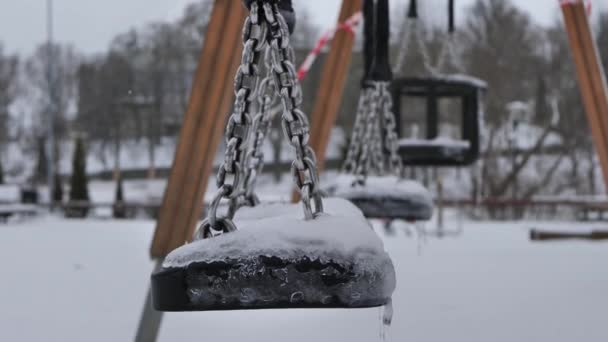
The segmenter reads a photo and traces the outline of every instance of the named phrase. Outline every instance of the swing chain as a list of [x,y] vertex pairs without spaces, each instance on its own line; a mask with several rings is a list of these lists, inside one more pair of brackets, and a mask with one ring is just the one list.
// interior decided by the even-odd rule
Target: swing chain
[[376,87],[367,87],[363,90],[368,94],[366,95],[369,100],[369,104],[365,123],[363,141],[369,143],[363,143],[359,162],[355,173],[360,183],[365,183],[365,181],[375,163],[373,163],[373,156],[376,144],[374,142],[375,135],[374,132],[376,128],[377,120],[377,110],[379,98],[378,99],[379,94]]
[[[218,190],[209,209],[208,217],[199,228],[196,236],[201,236],[201,231],[206,231],[210,229],[217,232],[225,232],[227,227],[233,226],[232,220],[238,207],[238,198],[241,193],[242,182],[241,184],[242,167],[245,161],[245,155],[252,126],[252,119],[249,113],[256,94],[259,83],[260,73],[258,65],[262,51],[266,47],[267,23],[259,19],[256,2],[252,6],[251,15],[246,19],[243,30],[243,49],[241,63],[235,76],[234,87],[236,96],[232,113],[229,118],[225,132],[226,148],[224,160],[218,171],[216,183]],[[222,199],[229,200],[228,216],[218,219],[218,207]]]
[[393,103],[392,96],[389,90],[389,82],[380,82],[380,90],[382,101],[383,124],[385,140],[385,146],[389,153],[388,159],[389,171],[393,174],[400,176],[403,176],[403,164],[401,159],[398,154],[398,136],[396,130],[396,122],[393,110]]
[[363,90],[360,96],[354,125],[349,144],[346,158],[341,171],[348,173],[354,173],[357,169],[359,155],[361,151],[363,141],[362,141],[365,130],[365,124],[369,106],[369,100],[368,95],[369,93]]
[[274,78],[271,69],[271,63],[269,51],[268,49],[265,58],[265,64],[267,72],[267,76],[260,82],[257,99],[259,111],[253,121],[252,144],[246,158],[246,169],[244,179],[244,203],[249,206],[257,206],[261,202],[255,192],[255,188],[257,180],[257,176],[262,173],[264,165],[264,155],[263,148],[266,137],[270,132],[273,116],[270,110],[276,102],[278,98],[274,83]]
[[[266,60],[272,80],[261,85],[265,93],[271,85],[275,88],[274,95],[281,99],[283,106],[282,124],[284,132],[290,143],[296,149],[296,157],[292,165],[292,173],[297,187],[301,195],[306,219],[312,219],[323,212],[323,203],[319,189],[315,153],[308,145],[309,135],[309,125],[306,116],[300,109],[302,102],[302,93],[294,64],[295,54],[290,44],[288,24],[280,13],[275,0],[256,0],[251,3],[250,13],[245,22],[243,30],[243,50],[241,64],[235,77],[234,87],[236,96],[233,112],[229,118],[226,130],[226,138],[227,146],[223,163],[219,169],[217,179],[218,190],[209,209],[208,216],[198,229],[195,238],[206,238],[236,230],[233,219],[239,207],[238,197],[253,195],[253,186],[256,176],[263,166],[263,155],[260,149],[267,132],[263,126],[271,120],[266,110],[262,109],[262,116],[255,116],[259,121],[261,132],[256,131],[253,154],[246,154],[253,123],[250,113],[260,87],[260,59],[262,52],[266,50]],[[227,215],[219,218],[217,212],[222,198],[230,201]],[[247,174],[243,174],[243,164],[248,168]],[[246,183],[245,190],[240,178],[245,178]],[[268,104],[274,102],[273,97],[269,97]],[[314,201],[314,210],[310,201]]]
[[[283,131],[289,142],[295,148],[296,156],[292,164],[291,171],[295,184],[301,196],[305,217],[308,220],[312,219],[323,212],[323,206],[319,184],[315,153],[308,144],[310,136],[308,119],[300,108],[302,104],[302,92],[294,63],[295,55],[290,43],[288,26],[275,4],[263,1],[265,16],[269,25],[270,35],[269,45],[274,76],[274,82],[283,105],[282,124]],[[314,210],[311,202],[314,202]]]

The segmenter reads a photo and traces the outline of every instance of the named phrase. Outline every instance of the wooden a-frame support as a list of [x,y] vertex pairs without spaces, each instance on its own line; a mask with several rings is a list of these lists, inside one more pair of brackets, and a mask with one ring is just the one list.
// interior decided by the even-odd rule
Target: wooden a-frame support
[[196,225],[202,214],[204,196],[212,169],[212,165],[219,144],[224,132],[227,115],[234,97],[233,88],[234,75],[240,61],[242,48],[241,28],[246,15],[246,10],[240,1],[215,0],[201,56],[193,83],[188,108],[185,115],[173,164],[159,215],[150,253],[153,258],[161,258],[191,239]]
[[[217,149],[224,132],[226,120],[234,96],[233,89],[234,76],[241,58],[242,47],[241,28],[247,13],[241,2],[234,0],[215,0],[209,22],[204,44],[193,81],[189,103],[182,126],[171,171],[150,250],[151,257],[156,260],[156,270],[160,267],[164,257],[173,250],[190,241],[197,223],[200,219],[203,209],[203,202]],[[153,309],[149,289],[135,339],[136,342],[156,342],[162,319],[162,313]]]
[[598,154],[603,173],[604,183],[608,191],[608,88],[604,71],[599,56],[598,48],[591,29],[585,4],[582,0],[562,0],[562,9],[571,49],[575,64],[581,93],[589,125],[591,129],[594,145]]

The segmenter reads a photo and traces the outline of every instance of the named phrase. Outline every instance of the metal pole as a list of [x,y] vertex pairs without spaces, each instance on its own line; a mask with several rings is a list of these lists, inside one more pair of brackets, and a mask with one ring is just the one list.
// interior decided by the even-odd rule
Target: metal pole
[[[155,342],[157,340],[161,325],[164,312],[156,311],[153,306],[151,292],[151,285],[150,285],[145,298],[145,301],[134,342]],[[162,267],[163,259],[156,259],[154,271],[158,271]]]
[[48,36],[47,45],[47,74],[49,103],[48,108],[48,131],[47,154],[48,158],[47,165],[47,180],[49,195],[49,203],[52,204],[53,189],[55,169],[55,150],[54,121],[54,115],[56,107],[54,92],[55,75],[54,74],[53,37],[53,0],[47,0],[47,32]]

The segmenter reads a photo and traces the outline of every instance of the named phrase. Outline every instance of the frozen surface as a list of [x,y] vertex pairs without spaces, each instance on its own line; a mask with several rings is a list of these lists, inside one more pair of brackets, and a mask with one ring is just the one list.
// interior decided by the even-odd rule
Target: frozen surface
[[301,204],[263,204],[256,208],[242,208],[234,219],[239,231],[222,235],[213,239],[199,240],[184,246],[169,254],[165,260],[163,267],[183,267],[195,262],[212,262],[230,259],[245,259],[258,256],[279,257],[283,259],[296,260],[306,256],[311,259],[326,262],[330,261],[349,264],[354,261],[363,272],[376,271],[380,268],[387,272],[391,272],[392,264],[386,262],[388,256],[384,250],[383,244],[362,214],[354,205],[343,199],[324,199],[325,213],[313,221],[304,220]]
[[462,82],[470,84],[476,87],[484,89],[488,87],[488,86],[487,82],[469,75],[461,74],[443,74],[445,75],[440,75],[435,78],[437,78],[443,80],[455,82]]
[[399,146],[422,146],[445,147],[462,149],[466,149],[470,148],[470,141],[466,140],[458,140],[446,137],[439,137],[431,140],[410,138],[400,139],[398,142]]
[[351,186],[356,179],[353,175],[347,174],[341,174],[331,179],[331,183],[327,182],[324,184],[329,184],[325,191],[332,196],[336,196],[346,198],[354,198],[358,197],[377,198],[385,199],[390,198],[406,198],[432,206],[432,197],[428,190],[420,183],[416,181],[403,179],[395,176],[368,176],[365,186]]
[[[607,228],[605,224],[522,222],[464,222],[462,235],[439,240],[428,236],[406,237],[407,226],[398,226],[396,237],[383,236],[385,246],[395,263],[398,287],[393,297],[393,326],[387,333],[391,341],[423,341],[427,342],[468,341],[512,342],[517,341],[569,342],[573,341],[608,342],[608,306],[606,261],[608,257],[608,243],[588,243],[576,241],[553,243],[531,243],[528,239],[528,228],[584,230]],[[153,265],[147,255],[154,225],[153,221],[93,221],[67,220],[50,217],[27,222],[0,226],[0,257],[3,261],[0,289],[0,341],[39,342],[81,342],[132,341],[140,314]],[[276,310],[245,312],[173,313],[164,315],[159,341],[199,342],[203,340],[268,342],[291,341],[343,341],[362,342],[379,341],[380,314],[378,309],[358,310]],[[446,230],[454,229],[454,218],[446,217]],[[426,230],[435,230],[435,223],[427,225]]]

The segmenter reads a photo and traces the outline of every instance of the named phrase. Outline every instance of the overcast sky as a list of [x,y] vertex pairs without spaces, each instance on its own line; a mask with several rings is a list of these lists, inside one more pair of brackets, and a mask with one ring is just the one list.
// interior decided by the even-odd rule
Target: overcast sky
[[[193,0],[55,0],[55,36],[58,41],[71,43],[84,53],[104,52],[113,36],[134,26],[139,27],[150,21],[159,20],[171,20],[179,16],[186,4]],[[46,0],[0,0],[0,40],[8,51],[23,54],[28,54],[46,38]],[[512,0],[520,7],[529,12],[538,23],[545,25],[559,17],[558,0]],[[327,28],[336,20],[340,0],[295,0],[299,6],[307,6],[320,27]],[[460,12],[475,0],[456,0]],[[608,8],[608,0],[593,0],[594,6]],[[440,3],[446,0],[422,0]],[[392,0],[393,4],[407,0]]]

